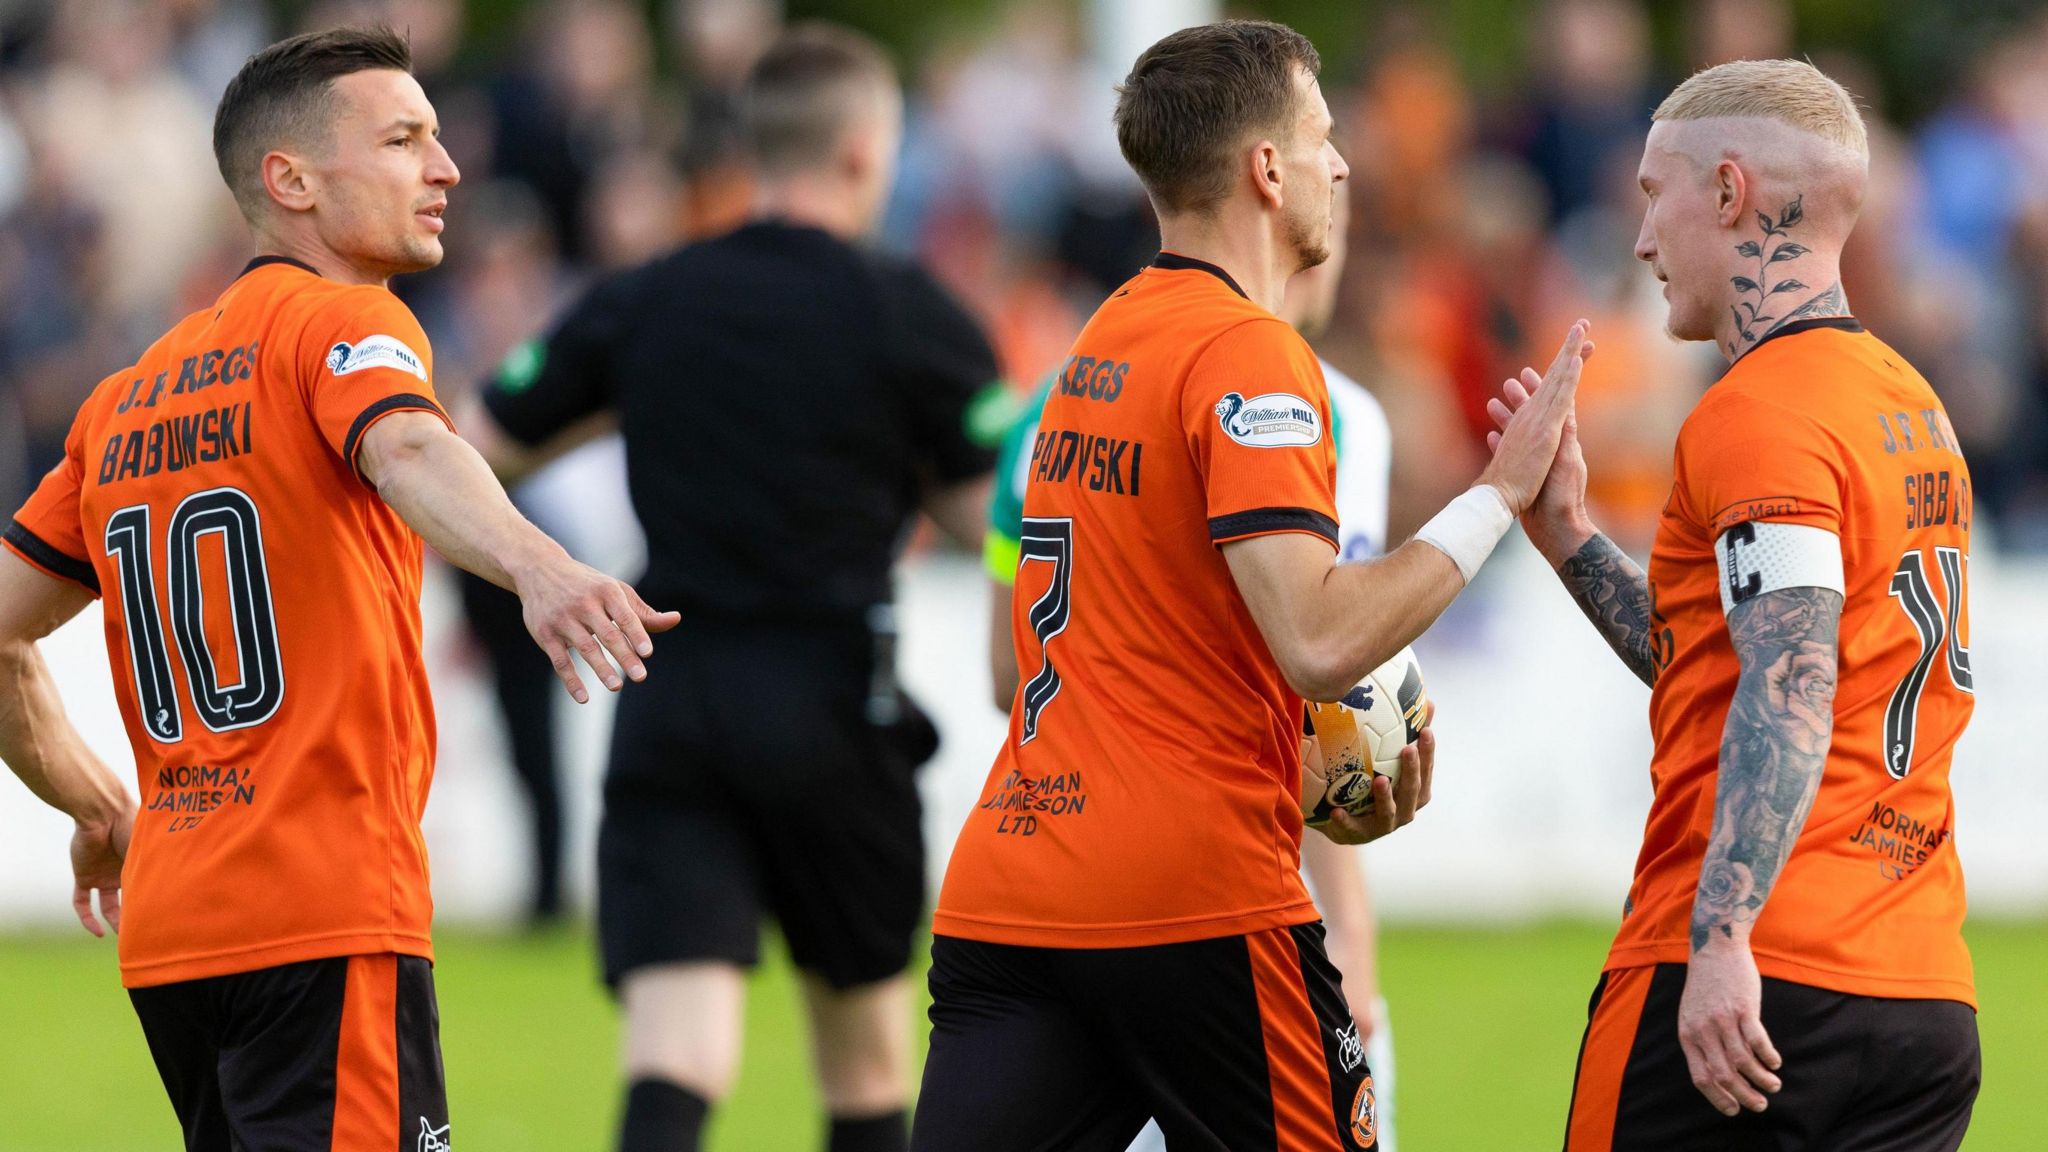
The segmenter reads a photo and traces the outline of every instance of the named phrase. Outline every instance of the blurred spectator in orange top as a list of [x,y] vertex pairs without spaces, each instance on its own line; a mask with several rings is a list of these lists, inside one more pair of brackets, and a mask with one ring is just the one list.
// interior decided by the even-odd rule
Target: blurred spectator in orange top
[[1361,213],[1354,216],[1354,250],[1373,251],[1365,236],[1398,242],[1414,241],[1454,223],[1456,209],[1451,206],[1459,171],[1473,143],[1473,111],[1455,61],[1404,14],[1396,16],[1385,32],[1390,45],[1338,117],[1339,127],[1359,160],[1354,196]]
[[1374,341],[1383,347],[1405,350],[1429,364],[1429,374],[1443,380],[1464,431],[1465,450],[1478,460],[1489,427],[1484,407],[1503,379],[1521,366],[1543,302],[1569,291],[1569,280],[1543,227],[1545,198],[1535,175],[1516,158],[1499,154],[1478,154],[1466,160],[1432,195],[1426,218],[1385,263]]
[[[1373,346],[1394,359],[1413,357],[1431,366],[1424,374],[1447,381],[1490,376],[1495,355],[1480,346],[1487,344],[1476,287],[1463,256],[1462,167],[1472,144],[1472,111],[1454,63],[1406,13],[1396,13],[1383,31],[1384,53],[1336,115],[1352,165],[1352,256],[1347,269],[1356,288],[1348,297],[1344,314],[1369,327]],[[1484,420],[1483,398],[1476,415]]]

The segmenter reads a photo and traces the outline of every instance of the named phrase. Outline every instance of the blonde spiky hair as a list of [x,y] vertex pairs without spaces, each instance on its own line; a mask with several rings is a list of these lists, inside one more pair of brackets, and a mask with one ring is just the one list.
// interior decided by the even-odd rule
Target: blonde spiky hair
[[1683,121],[1725,117],[1749,117],[1773,119],[1868,157],[1867,131],[1853,97],[1839,84],[1806,61],[1781,59],[1733,61],[1702,70],[1681,83],[1653,112],[1653,121]]

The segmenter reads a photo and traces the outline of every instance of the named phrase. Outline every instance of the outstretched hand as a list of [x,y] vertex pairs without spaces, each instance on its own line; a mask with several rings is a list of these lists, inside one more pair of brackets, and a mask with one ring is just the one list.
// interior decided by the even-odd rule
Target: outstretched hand
[[[1553,463],[1532,505],[1522,513],[1521,521],[1532,542],[1548,557],[1555,550],[1549,542],[1562,541],[1564,555],[1576,550],[1584,531],[1575,532],[1575,526],[1590,526],[1585,506],[1588,472],[1578,435],[1576,413],[1567,413]],[[1520,377],[1504,382],[1502,396],[1488,401],[1488,412],[1496,427],[1505,430],[1516,412],[1527,404],[1540,379],[1532,369],[1524,369]],[[1488,448],[1497,452],[1504,432],[1488,432]]]
[[576,669],[571,652],[578,654],[609,691],[620,692],[625,677],[639,683],[648,675],[643,660],[654,653],[650,633],[666,632],[681,621],[678,611],[658,612],[647,605],[630,585],[562,555],[553,562],[521,577],[518,587],[524,621],[533,639],[547,654],[559,679],[577,703],[586,703],[590,696]]
[[1495,400],[1488,408],[1501,430],[1487,436],[1492,458],[1479,480],[1493,486],[1519,518],[1537,502],[1558,457],[1567,422],[1572,416],[1576,390],[1584,363],[1595,348],[1589,339],[1590,321],[1581,319],[1571,327],[1548,371],[1539,377],[1533,369],[1525,369],[1518,382],[1509,382],[1522,393],[1513,407]]

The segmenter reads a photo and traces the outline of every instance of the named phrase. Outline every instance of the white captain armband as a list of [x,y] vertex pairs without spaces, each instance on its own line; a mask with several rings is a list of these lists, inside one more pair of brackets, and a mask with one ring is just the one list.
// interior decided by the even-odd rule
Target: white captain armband
[[1845,585],[1839,536],[1823,528],[1789,523],[1746,521],[1723,532],[1714,545],[1720,577],[1720,596],[1725,615],[1737,605],[1766,592],[1799,587],[1819,587],[1842,593]]

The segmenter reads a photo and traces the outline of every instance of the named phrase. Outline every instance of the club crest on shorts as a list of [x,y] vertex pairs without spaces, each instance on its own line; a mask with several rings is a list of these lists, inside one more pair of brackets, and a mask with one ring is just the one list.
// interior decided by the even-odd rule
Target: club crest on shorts
[[451,1143],[449,1137],[451,1125],[444,1125],[435,1129],[427,1118],[421,1117],[416,1152],[451,1152]]
[[1267,393],[1248,399],[1234,390],[1221,398],[1214,409],[1224,431],[1235,442],[1249,447],[1266,448],[1312,446],[1322,439],[1322,423],[1319,411],[1305,399],[1289,393]]
[[1352,1106],[1350,1132],[1352,1139],[1360,1149],[1372,1149],[1376,1143],[1376,1103],[1372,1076],[1368,1072],[1360,1085]]

